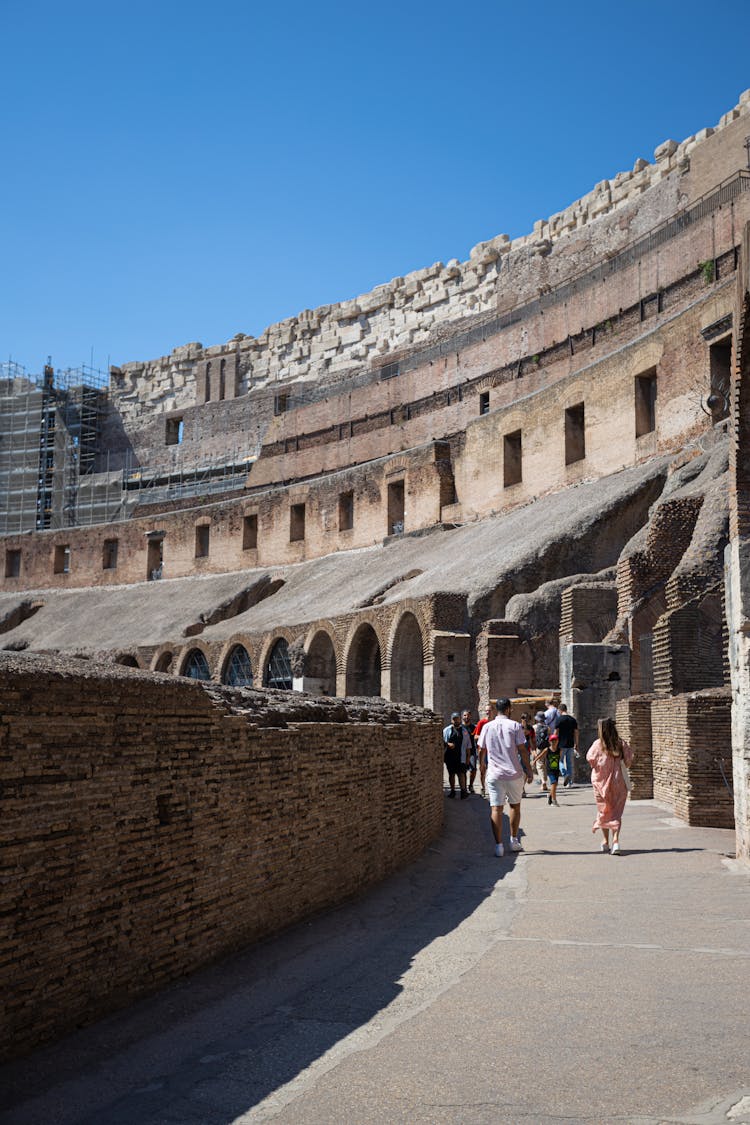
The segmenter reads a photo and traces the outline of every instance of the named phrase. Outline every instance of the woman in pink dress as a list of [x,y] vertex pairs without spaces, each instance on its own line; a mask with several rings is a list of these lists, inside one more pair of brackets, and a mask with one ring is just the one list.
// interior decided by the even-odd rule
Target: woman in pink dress
[[633,758],[632,749],[620,738],[613,718],[598,719],[598,738],[592,745],[587,754],[587,760],[591,767],[591,778],[597,806],[597,817],[592,828],[593,834],[601,829],[605,838],[600,847],[602,852],[610,851],[609,837],[610,829],[612,833],[611,855],[620,854],[619,837],[622,816],[628,792],[622,769],[622,764],[629,768]]

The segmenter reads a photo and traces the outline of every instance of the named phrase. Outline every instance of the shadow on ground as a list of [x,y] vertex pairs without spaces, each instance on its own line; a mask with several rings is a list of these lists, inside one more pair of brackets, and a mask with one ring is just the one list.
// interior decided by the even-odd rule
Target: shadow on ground
[[[114,1125],[199,1122],[208,1125],[231,1122],[287,1083],[394,1002],[403,991],[402,978],[419,952],[458,928],[514,869],[514,855],[498,860],[492,854],[486,803],[478,797],[462,802],[445,800],[445,832],[417,862],[370,892],[168,988],[154,996],[0,1070],[0,1087],[5,1090],[0,1120],[5,1125],[92,1123]],[[435,979],[426,984],[426,996],[435,993]],[[444,971],[438,948],[434,961]]]

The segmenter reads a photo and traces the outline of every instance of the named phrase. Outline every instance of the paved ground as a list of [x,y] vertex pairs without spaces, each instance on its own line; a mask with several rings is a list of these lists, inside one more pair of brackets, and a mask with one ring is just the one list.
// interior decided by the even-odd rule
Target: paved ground
[[525,855],[495,859],[483,800],[446,801],[446,831],[438,844],[413,866],[368,895],[291,931],[0,1072],[4,1125],[168,1125],[247,1123],[423,1123],[578,1122],[683,1123],[750,1122],[750,873],[733,862],[733,833],[686,828],[651,802],[628,804],[623,835],[623,857],[602,856],[588,829],[594,815],[588,788],[563,794],[560,809],[550,808],[535,789],[524,803]]

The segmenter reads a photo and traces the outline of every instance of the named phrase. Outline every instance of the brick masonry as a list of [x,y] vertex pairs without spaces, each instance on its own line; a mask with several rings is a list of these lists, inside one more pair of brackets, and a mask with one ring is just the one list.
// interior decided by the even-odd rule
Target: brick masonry
[[209,962],[356,893],[418,855],[441,829],[443,804],[440,724],[422,712],[388,705],[376,721],[355,721],[365,711],[337,701],[309,701],[313,722],[291,721],[307,705],[282,693],[238,692],[174,678],[116,669],[103,673],[75,660],[4,657],[0,693],[2,895],[0,1055],[18,1053],[99,1016]]
[[653,798],[653,774],[651,709],[654,695],[640,695],[621,700],[616,704],[616,723],[621,736],[630,746],[634,754],[633,764],[630,770],[632,786],[631,798],[637,800]]
[[735,824],[732,796],[723,778],[731,785],[732,771],[731,723],[731,692],[726,687],[653,700],[651,707],[653,766],[653,796],[672,807],[676,816],[693,826],[733,828]]

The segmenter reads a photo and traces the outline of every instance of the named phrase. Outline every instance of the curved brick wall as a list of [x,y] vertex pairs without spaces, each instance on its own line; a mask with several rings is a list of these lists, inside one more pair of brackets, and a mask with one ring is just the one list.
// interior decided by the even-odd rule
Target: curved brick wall
[[[284,699],[283,693],[230,691],[170,677],[119,670],[95,671],[82,662],[4,656],[0,676],[1,741],[5,775],[0,799],[0,841],[6,861],[0,912],[7,921],[2,940],[0,1055],[19,1052],[100,1015],[232,951],[363,889],[417,856],[440,831],[443,812],[440,723],[414,708]],[[363,778],[369,781],[367,802],[361,800]]]

